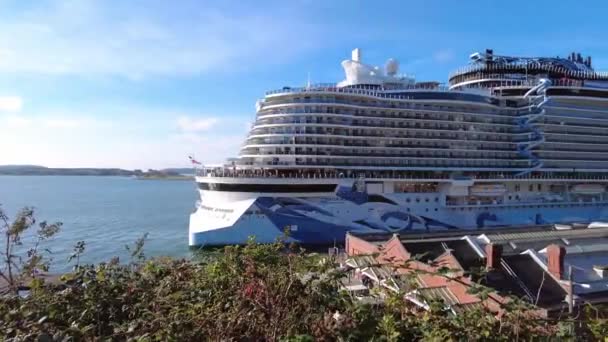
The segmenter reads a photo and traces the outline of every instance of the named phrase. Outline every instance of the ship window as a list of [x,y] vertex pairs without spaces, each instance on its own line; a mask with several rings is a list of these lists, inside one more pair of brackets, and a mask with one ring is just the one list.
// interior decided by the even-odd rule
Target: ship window
[[540,191],[541,191],[541,184],[537,184],[537,190]]
[[534,189],[533,188],[533,184],[530,184],[529,186],[529,190],[531,193]]
[[420,199],[418,198],[416,198],[416,202],[419,203],[420,201]]

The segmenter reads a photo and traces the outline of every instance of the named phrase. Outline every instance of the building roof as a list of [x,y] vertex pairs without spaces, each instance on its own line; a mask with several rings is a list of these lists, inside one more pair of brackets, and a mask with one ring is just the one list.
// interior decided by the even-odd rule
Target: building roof
[[506,243],[514,241],[523,241],[530,242],[537,241],[558,240],[564,238],[587,238],[608,237],[608,227],[602,227],[600,228],[588,228],[582,229],[560,230],[525,231],[504,233],[487,233],[480,236],[480,239],[484,239],[489,243]]
[[505,295],[511,295],[525,300],[541,307],[545,307],[552,306],[563,301],[567,294],[564,288],[549,274],[539,265],[533,259],[529,254],[519,254],[503,256],[503,261],[499,269],[490,271],[484,279],[483,284],[494,289],[499,293]]
[[[402,237],[397,240],[411,256],[419,256],[418,261],[427,265],[431,271],[447,264],[452,268],[462,268],[463,274],[458,272],[451,275],[462,279],[466,282],[475,282],[482,275],[481,284],[494,289],[499,296],[513,295],[548,311],[554,311],[566,304],[568,283],[569,269],[572,268],[573,288],[575,297],[585,301],[608,302],[608,270],[605,275],[602,267],[608,266],[608,227],[564,230],[499,231],[476,235],[462,235],[438,236],[416,240]],[[435,297],[441,297],[450,306],[473,302],[475,298],[460,288],[435,279],[429,274],[419,286],[397,285],[399,289],[415,288]],[[553,244],[564,247],[565,254],[559,276],[548,271],[546,247]],[[490,244],[502,245],[500,256],[501,260],[498,267],[485,273],[474,272],[486,266],[486,254],[484,246]],[[374,269],[374,274],[382,274],[381,278],[395,280],[394,268],[388,267],[378,271]],[[380,245],[388,243],[393,236],[387,237],[373,236],[371,244]],[[451,292],[459,302],[452,305]],[[366,236],[358,236],[362,240],[367,241]],[[390,252],[399,250],[391,247]],[[435,289],[445,287],[445,291]],[[392,246],[396,240],[390,241]],[[408,258],[406,253],[402,258]]]
[[369,255],[356,255],[350,257],[345,260],[345,264],[351,267],[356,268],[363,268],[372,266],[378,264],[378,262],[373,256]]
[[434,260],[448,251],[450,251],[465,271],[475,267],[481,267],[484,263],[468,241],[460,239],[446,239],[439,241],[425,241],[413,242],[415,241],[402,242],[406,250],[413,256],[417,255],[421,256],[421,261],[426,262]]
[[602,292],[608,291],[608,276],[602,276],[599,272],[595,270],[595,266],[608,266],[608,252],[602,251],[593,251],[589,252],[568,254],[567,252],[564,259],[564,268],[566,272],[571,268],[572,270],[572,278],[575,284],[573,289],[575,293],[579,295],[583,293]]

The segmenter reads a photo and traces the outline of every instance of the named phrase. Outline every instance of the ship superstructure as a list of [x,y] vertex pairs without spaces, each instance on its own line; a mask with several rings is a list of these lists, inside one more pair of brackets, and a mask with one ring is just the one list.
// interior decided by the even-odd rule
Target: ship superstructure
[[261,242],[270,242],[287,232],[290,239],[309,244],[342,242],[347,231],[374,232],[399,232],[481,228],[554,223],[598,221],[608,217],[608,75],[593,71],[590,57],[573,54],[566,58],[521,58],[494,55],[492,50],[471,55],[470,65],[450,75],[448,86],[433,82],[416,82],[413,77],[399,74],[399,62],[390,58],[383,69],[362,63],[360,50],[355,49],[351,59],[342,62],[346,79],[336,84],[309,85],[299,88],[286,87],[269,92],[256,105],[256,118],[237,158],[218,168],[201,168],[196,179],[202,197],[190,219],[190,245],[214,245],[244,243],[251,235]]

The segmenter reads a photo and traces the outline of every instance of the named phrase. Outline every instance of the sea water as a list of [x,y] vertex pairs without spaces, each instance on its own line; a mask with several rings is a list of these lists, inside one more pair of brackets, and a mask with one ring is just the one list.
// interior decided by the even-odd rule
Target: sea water
[[[59,272],[68,270],[72,267],[66,261],[78,241],[85,241],[86,248],[80,262],[91,263],[106,261],[117,255],[121,261],[129,261],[130,255],[124,245],[132,246],[137,239],[148,233],[148,237],[144,246],[144,252],[147,257],[160,256],[189,257],[188,240],[188,220],[197,199],[195,184],[193,180],[142,180],[124,177],[70,176],[0,176],[0,206],[12,220],[20,208],[30,206],[35,207],[35,216],[38,221],[54,222],[59,221],[63,223],[61,231],[43,246],[52,252],[53,266],[50,272]],[[26,244],[30,243],[35,226],[25,240]]]

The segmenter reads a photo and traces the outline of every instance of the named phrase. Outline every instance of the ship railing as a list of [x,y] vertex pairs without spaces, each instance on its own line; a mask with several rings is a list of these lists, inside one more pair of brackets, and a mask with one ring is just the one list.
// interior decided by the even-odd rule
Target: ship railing
[[479,64],[466,66],[458,69],[449,75],[449,79],[462,75],[478,72],[509,71],[516,69],[520,69],[524,68],[527,72],[533,72],[542,71],[550,73],[560,73],[570,77],[581,79],[590,79],[594,80],[601,79],[608,79],[608,72],[587,71],[581,70],[570,70],[556,65],[536,63],[521,63],[515,64],[511,63],[505,64],[495,63],[497,64]]
[[[516,79],[505,77],[504,75],[492,74],[488,75],[473,75],[464,78],[453,84],[452,87],[458,86],[461,83],[477,80],[481,81],[485,80],[492,81],[491,85],[485,87],[498,88],[512,88],[533,87],[539,84],[536,78],[524,79]],[[552,83],[551,87],[578,87],[601,88],[596,84],[586,84],[583,80],[569,79],[554,79]],[[473,88],[480,87],[477,84]],[[603,88],[608,88],[608,83],[607,85]],[[496,82],[500,82],[497,85]]]
[[284,171],[264,169],[250,169],[214,168],[212,169],[197,169],[197,176],[201,176],[235,178],[264,178],[279,179],[283,178],[304,179],[338,179],[342,178],[389,179],[393,180],[397,179],[410,180],[414,179],[441,180],[498,180],[519,179],[528,181],[541,180],[555,180],[608,181],[608,174],[601,174],[595,175],[583,174],[579,175],[573,174],[547,174],[543,173],[524,176],[517,176],[513,174],[503,173],[491,173],[469,174],[458,176],[445,173],[441,174],[433,173],[418,173],[395,171],[384,172],[364,171],[310,171]]
[[286,87],[279,89],[271,90],[266,92],[266,96],[275,94],[292,93],[321,92],[343,93],[368,95],[387,98],[400,98],[407,99],[407,96],[403,96],[387,93],[391,91],[413,91],[417,90],[432,91],[450,91],[449,86],[442,84],[422,84],[406,85],[394,87],[388,87],[364,85],[356,85],[345,87],[339,87],[335,84],[322,83],[304,87]]
[[[253,138],[247,142],[241,145],[241,149],[248,148],[255,148],[280,145],[284,145],[290,147],[297,145],[296,148],[300,147],[300,145],[307,145],[332,148],[357,148],[355,147],[382,149],[389,148],[411,148],[412,144],[390,144],[383,146],[376,145],[369,143],[352,143],[344,144],[328,142],[296,141],[297,142],[289,141],[279,140],[267,142],[258,138]],[[502,141],[494,139],[492,140],[488,140],[486,144],[499,143],[498,146],[494,146],[490,149],[478,149],[474,151],[487,152],[514,152],[513,147],[505,147],[499,145],[517,145],[517,141]],[[418,148],[433,149],[444,151],[441,147],[431,145],[427,146],[422,145]],[[453,138],[433,138],[433,140],[443,140],[445,141],[458,140]],[[390,137],[394,139],[417,139],[414,137]],[[454,150],[465,150],[468,148],[463,148],[453,147]],[[474,143],[483,144],[486,142],[481,142],[479,143],[474,141]]]
[[[320,100],[315,99],[310,101],[302,100],[287,100],[274,103],[269,101],[265,106],[282,106],[289,105],[289,109],[270,109],[264,108],[256,113],[258,118],[270,115],[284,115],[286,116],[300,114],[329,114],[343,116],[346,118],[354,117],[368,117],[382,119],[392,118],[391,117],[379,114],[364,113],[346,110],[335,111],[323,110],[317,108],[315,111],[302,109],[290,109],[292,108],[301,108],[293,105],[316,105],[329,104],[333,105],[340,104],[368,108],[377,108],[391,110],[400,109],[420,112],[423,113],[444,113],[448,111],[447,107],[426,108],[422,105],[411,103],[393,103],[389,105],[375,104],[373,103],[359,104],[348,101],[338,100]],[[458,113],[478,115],[498,115],[507,117],[515,115],[513,112],[521,109],[517,107],[507,108],[503,112],[489,111],[474,111],[450,107],[449,113]]]

